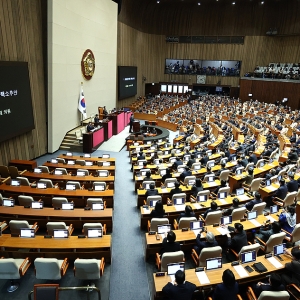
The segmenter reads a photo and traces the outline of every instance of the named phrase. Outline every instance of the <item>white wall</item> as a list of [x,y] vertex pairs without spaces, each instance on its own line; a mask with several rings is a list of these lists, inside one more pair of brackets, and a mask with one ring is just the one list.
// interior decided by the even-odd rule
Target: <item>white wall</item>
[[[116,106],[117,42],[117,4],[110,0],[48,0],[48,121],[48,152],[52,153],[58,149],[66,133],[73,128],[80,124],[80,114],[78,110],[78,103],[81,81],[83,85],[88,117],[98,111],[98,106],[106,105],[108,110]],[[86,81],[81,74],[81,59],[85,49],[90,49],[94,53],[96,66],[94,75],[91,80]]]

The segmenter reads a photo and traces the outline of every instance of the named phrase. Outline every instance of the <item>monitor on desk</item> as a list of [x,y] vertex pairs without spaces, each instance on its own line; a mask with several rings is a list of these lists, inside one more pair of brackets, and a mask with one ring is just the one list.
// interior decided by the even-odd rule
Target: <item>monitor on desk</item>
[[34,173],[42,173],[42,170],[39,168],[34,168]]
[[257,211],[250,211],[252,212],[248,212],[248,220],[255,219],[257,218]]
[[197,201],[200,202],[206,202],[208,198],[208,196],[206,195],[199,195],[201,196],[197,196]]
[[271,180],[269,179],[265,181],[265,186],[270,186],[271,184]]
[[176,160],[176,158],[170,158],[169,162],[170,160],[170,163],[174,163]]
[[56,238],[67,238],[69,237],[69,233],[67,229],[54,229],[53,232],[53,237]]
[[21,228],[20,231],[20,237],[23,238],[34,238],[35,236],[35,229],[29,228]]
[[215,161],[213,161],[209,163],[209,165],[211,168],[215,166]]
[[274,256],[275,256],[279,255],[284,254],[284,251],[286,247],[286,244],[284,243],[276,245],[273,248],[273,252]]
[[102,158],[106,159],[110,158],[110,154],[104,154],[103,153]]
[[171,188],[175,187],[175,182],[167,182],[167,188]]
[[54,175],[62,175],[63,172],[60,170],[54,170]]
[[95,191],[104,191],[105,187],[104,185],[95,185],[94,188]]
[[239,168],[237,169],[236,170],[236,175],[241,175],[243,172],[243,170]]
[[208,178],[208,182],[214,182],[215,181],[215,177],[213,176],[209,176]]
[[66,185],[65,189],[68,190],[74,190],[72,191],[76,190],[76,186],[73,184],[66,184]]
[[160,169],[159,172],[160,172],[160,176],[164,176],[166,173],[166,169]]
[[[137,147],[136,150],[136,152],[140,152],[140,147]],[[138,143],[138,145],[139,145],[139,144]]]
[[207,155],[208,157],[212,155],[212,150],[208,151],[207,150]]
[[13,199],[3,199],[3,206],[10,207],[14,207],[15,200]]
[[149,183],[145,183],[144,186],[144,187],[146,190],[150,189],[150,184]]
[[185,199],[183,198],[174,198],[174,205],[181,205],[185,203]]
[[104,171],[102,171],[98,170],[98,176],[101,177],[108,177],[108,172]]
[[151,150],[155,150],[157,148],[155,146],[151,146],[150,149]]
[[241,262],[242,264],[256,261],[256,251],[254,251],[256,250],[252,251],[241,253]]
[[146,176],[147,171],[145,171],[141,170],[140,173],[141,176]]
[[221,192],[219,193],[218,194],[218,198],[221,199],[225,199],[227,196],[227,192]]
[[194,185],[196,180],[194,179],[190,179],[189,181],[188,179],[188,184],[189,186],[193,186]]
[[206,271],[214,270],[222,268],[222,257],[217,257],[215,258],[210,258],[206,259]]
[[225,217],[221,217],[221,224],[224,225],[231,224],[232,222],[232,216],[223,216]]
[[41,201],[34,201],[32,202],[31,203],[31,208],[34,209],[43,209],[43,202]]
[[240,188],[236,189],[236,196],[239,196],[244,194],[244,188]]
[[93,161],[85,161],[85,166],[92,166],[93,165]]
[[92,210],[104,210],[104,203],[98,202],[96,203],[92,203]]
[[158,200],[151,200],[149,201],[150,207],[155,207],[156,203]]
[[277,178],[278,182],[282,179],[282,178],[281,174],[280,176],[279,174]]
[[75,161],[73,160],[68,160],[67,164],[70,165],[75,165]]
[[40,189],[46,189],[47,188],[47,184],[42,182],[37,182],[37,188]]
[[20,180],[12,179],[11,180],[11,186],[20,186]]
[[103,162],[102,166],[107,166],[105,167],[110,166],[110,162]]
[[162,139],[160,139],[159,138],[158,143],[161,143],[162,141]]
[[57,159],[51,159],[51,163],[57,164],[58,163]]
[[189,160],[191,156],[189,155],[185,155],[184,157],[184,161],[189,161]]
[[177,170],[178,173],[181,173],[185,171],[185,167],[179,167]]
[[232,156],[231,160],[234,161],[236,161],[237,157],[236,156]]
[[153,152],[149,154],[151,155],[150,156],[152,157],[156,154]]
[[85,176],[85,172],[83,171],[78,171],[77,169],[76,175],[79,176]]
[[181,151],[182,150],[178,149],[174,152],[177,154],[181,153]]
[[168,155],[169,153],[168,149],[167,151],[166,149],[164,152],[164,155]]
[[201,221],[192,221],[194,222],[190,222],[190,229],[193,230],[198,230],[203,228],[203,222]]
[[73,156],[73,153],[72,152],[68,152],[67,151],[66,156]]
[[263,168],[265,164],[265,161],[261,161],[259,165],[260,168]]
[[179,270],[183,271],[184,273],[185,267],[185,263],[183,262],[179,263],[172,263],[167,265],[167,274],[170,275],[175,275],[175,273]]
[[72,202],[68,202],[70,203],[62,203],[62,210],[74,210],[74,203]]
[[91,156],[91,154],[84,154],[84,158],[90,158]]
[[88,234],[87,235],[88,238],[97,238],[102,237],[103,233],[102,235],[102,228],[89,228],[87,231]]
[[278,206],[276,205],[272,205],[274,206],[270,206],[270,214],[274,214],[278,212]]
[[150,145],[151,143],[151,141],[147,141],[147,143],[145,144]]
[[201,169],[201,165],[194,165],[193,169],[196,170],[200,170]]
[[274,159],[272,158],[270,158],[269,161],[270,164],[273,163]]
[[165,224],[163,225],[158,225],[157,228],[158,229],[157,233],[160,234],[164,234],[169,232],[170,230],[171,232],[171,224]]

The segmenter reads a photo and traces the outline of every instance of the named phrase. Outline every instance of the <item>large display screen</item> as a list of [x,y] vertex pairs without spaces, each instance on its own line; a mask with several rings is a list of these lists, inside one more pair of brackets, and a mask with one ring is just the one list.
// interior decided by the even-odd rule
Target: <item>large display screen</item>
[[241,61],[235,61],[213,60],[186,59],[166,59],[165,64],[165,74],[188,75],[197,75],[218,76],[240,76]]
[[28,62],[0,62],[0,126],[1,130],[0,135],[0,142],[25,133],[35,128],[34,123],[32,104],[30,84],[28,68]]
[[131,66],[119,66],[118,69],[118,99],[120,100],[134,96],[137,94],[137,67]]

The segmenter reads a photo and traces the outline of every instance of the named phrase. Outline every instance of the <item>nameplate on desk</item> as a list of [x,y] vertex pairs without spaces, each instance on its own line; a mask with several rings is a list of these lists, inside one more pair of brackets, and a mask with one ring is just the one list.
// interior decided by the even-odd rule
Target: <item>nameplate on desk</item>
[[200,272],[204,271],[204,267],[197,267],[195,270],[195,272]]
[[219,223],[215,223],[214,222],[213,227],[218,227],[219,225]]
[[156,272],[156,275],[154,276],[159,277],[165,276],[165,272]]
[[188,228],[182,228],[182,232],[188,231]]
[[150,231],[149,230],[148,235],[155,235],[157,233],[154,231]]

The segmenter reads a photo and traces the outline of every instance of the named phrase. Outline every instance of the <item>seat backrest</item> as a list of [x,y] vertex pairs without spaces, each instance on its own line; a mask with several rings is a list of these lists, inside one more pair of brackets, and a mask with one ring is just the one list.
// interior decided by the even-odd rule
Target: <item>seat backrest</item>
[[96,259],[76,259],[74,262],[74,273],[75,277],[76,277],[83,280],[89,280],[98,279],[101,277],[100,272],[100,261]]
[[85,160],[78,159],[75,161],[75,165],[76,164],[83,166],[85,165]]
[[209,165],[210,166],[211,163],[215,163],[215,160],[209,160],[208,162],[207,160],[206,169]]
[[103,186],[103,189],[105,192],[106,188],[106,182],[93,182],[93,189],[95,189],[95,186]]
[[175,178],[166,178],[164,184],[165,185],[167,185],[167,183],[172,182],[176,183],[175,182],[178,180]]
[[154,231],[157,232],[158,230],[157,226],[160,225],[169,224],[169,222],[168,218],[152,218],[151,220],[150,227],[150,231]]
[[244,216],[247,210],[245,207],[240,207],[242,208],[237,208],[233,210],[231,216],[232,214],[232,221],[237,221],[243,218],[244,218]]
[[162,197],[159,195],[156,195],[152,196],[148,196],[147,199],[147,205],[149,206],[150,205],[150,201],[162,201]]
[[150,181],[152,180],[148,181],[143,181],[142,183],[142,187],[145,189],[149,189],[150,188],[150,184],[154,184],[155,186],[155,181]]
[[23,186],[30,186],[29,180],[25,177],[17,177],[16,179],[20,181],[20,185]]
[[297,224],[294,228],[291,234],[291,243],[294,243],[300,240],[300,224]]
[[222,255],[222,248],[219,246],[216,246],[212,247],[207,247],[202,249],[200,254],[199,257],[199,267],[205,267],[206,265],[206,259],[217,257],[221,257]]
[[57,162],[59,163],[63,163],[64,164],[65,163],[65,159],[63,158],[56,158]]
[[273,246],[280,244],[281,244],[285,236],[285,234],[284,232],[280,232],[280,233],[273,234],[271,235],[266,243],[265,249],[265,253],[269,253],[269,252],[273,251]]
[[230,192],[230,187],[223,187],[219,189],[218,193],[227,193],[228,196]]
[[196,217],[182,217],[181,219],[180,217],[179,223],[178,225],[179,229],[186,228],[190,228],[190,222],[192,222],[197,221]]
[[9,166],[8,168],[10,175],[11,178],[14,179],[19,176],[18,168],[14,166]]
[[283,206],[286,207],[292,205],[294,205],[294,203],[296,196],[298,192],[296,191],[294,192],[288,193],[285,198],[283,202]]
[[75,133],[76,138],[81,138],[82,134],[80,130],[76,130]]
[[162,255],[161,260],[161,272],[166,272],[167,270],[167,265],[171,263],[176,263],[183,262],[184,260],[184,255],[183,251],[177,251],[173,252],[166,252]]
[[220,223],[220,219],[222,216],[222,211],[220,210],[216,211],[213,211],[208,213],[205,220],[205,224],[206,226],[209,225],[213,225],[215,223]]
[[197,193],[197,197],[200,196],[205,196],[206,194],[207,198],[208,199],[209,199],[210,191],[211,190],[202,190],[204,191],[200,191]]
[[52,180],[48,179],[40,179],[39,182],[42,183],[46,184],[46,187],[49,188],[53,188],[54,186],[52,182]]
[[225,163],[227,163],[228,159],[226,156],[224,159],[223,157],[220,161],[220,164]]
[[184,193],[176,193],[178,194],[174,194],[172,197],[172,201],[174,204],[174,199],[179,199],[183,198],[185,203],[186,201],[186,194]]
[[10,174],[7,166],[1,165],[0,168],[0,177],[5,178],[10,177]]
[[76,171],[81,172],[83,172],[85,176],[89,176],[89,171],[85,169],[79,169]]
[[254,163],[252,162],[250,163],[248,163],[245,168],[245,172],[246,171],[251,167],[254,167]]
[[56,229],[67,229],[67,227],[65,223],[66,222],[49,222],[45,225],[47,226],[47,230],[48,234],[53,236],[53,230]]
[[256,168],[259,168],[260,167],[260,163],[265,161],[265,159],[259,159],[256,164]]
[[63,174],[61,175],[67,175],[68,174],[66,169],[64,168],[56,168],[55,170],[59,171]]
[[254,192],[259,190],[260,184],[263,179],[264,178],[256,178],[252,180],[250,187],[250,192]]
[[103,203],[103,199],[101,198],[88,198],[87,201],[87,206],[91,208],[92,208],[92,204],[95,203]]
[[37,167],[41,170],[42,173],[50,173],[49,170],[50,169],[46,166],[41,166],[43,165]]
[[254,243],[256,244],[253,244],[245,246],[242,247],[239,253],[239,260],[241,260],[241,254],[247,252],[254,251],[254,250],[256,251],[256,255],[257,255],[259,248],[260,250],[260,244],[258,243]]
[[34,262],[36,274],[36,279],[57,280],[61,279],[61,275],[59,261],[55,258],[36,258]]
[[19,195],[18,197],[18,201],[20,206],[31,206],[31,204],[34,200],[31,196]]
[[[109,171],[107,170],[97,170],[98,172],[98,176],[100,176],[100,177],[103,176],[104,178],[103,174],[104,175],[105,172],[105,177],[110,176],[109,175]],[[101,176],[99,175],[101,174]]]
[[[194,184],[196,180],[196,176],[186,176],[184,179],[184,184],[191,185],[193,185]],[[193,182],[193,184],[190,184],[190,182]]]
[[20,233],[20,229],[23,228],[30,228],[28,221],[24,220],[11,220],[9,223],[9,224],[11,235],[19,235]]
[[75,185],[75,189],[80,189],[81,187],[79,182],[77,181],[67,181],[67,183],[65,184],[69,185],[67,184],[74,185]]
[[205,175],[203,179],[204,182],[208,182],[210,180],[207,178],[211,177],[215,177],[215,175],[213,174],[207,174],[209,175]]
[[220,175],[220,182],[222,180],[227,181],[228,179],[229,173],[230,175],[230,170],[225,170],[221,172]]
[[52,206],[55,208],[60,208],[62,207],[62,203],[68,203],[68,199],[64,197],[53,197],[52,200]]
[[289,300],[290,298],[290,296],[288,292],[286,291],[277,291],[273,292],[267,291],[263,291],[260,295],[258,299],[259,300],[272,300],[276,299],[281,300]]
[[262,215],[264,210],[266,206],[266,202],[260,202],[262,203],[255,204],[252,209],[251,211],[257,211],[257,215]]
[[0,259],[0,279],[18,279],[20,278],[19,269],[16,263],[14,258],[2,258],[4,259]]
[[102,223],[86,223],[84,224],[83,225],[83,231],[84,235],[86,235],[87,237],[88,233],[88,229],[93,228],[102,228]]

